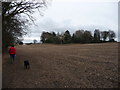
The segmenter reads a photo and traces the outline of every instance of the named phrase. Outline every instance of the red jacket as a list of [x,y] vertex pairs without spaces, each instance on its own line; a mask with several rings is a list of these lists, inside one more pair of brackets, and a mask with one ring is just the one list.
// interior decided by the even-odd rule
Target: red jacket
[[16,54],[16,49],[14,47],[10,47],[9,50],[9,54]]

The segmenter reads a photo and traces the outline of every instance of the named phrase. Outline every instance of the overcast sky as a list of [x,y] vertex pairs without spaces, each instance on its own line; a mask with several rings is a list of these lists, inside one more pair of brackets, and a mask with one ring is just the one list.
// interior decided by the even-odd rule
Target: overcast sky
[[44,11],[44,15],[43,17],[38,14],[40,13],[36,12],[33,16],[37,19],[35,21],[36,25],[32,25],[29,27],[30,33],[24,37],[24,41],[22,42],[33,42],[34,38],[35,39],[39,41],[40,41],[40,36],[43,31],[49,31],[59,32],[61,33],[66,31],[64,30],[69,30],[71,34],[77,30],[81,29],[88,30],[92,32],[96,29],[100,29],[101,31],[106,30],[111,30],[115,31],[118,36],[118,0],[52,0],[51,5],[49,5],[47,9]]

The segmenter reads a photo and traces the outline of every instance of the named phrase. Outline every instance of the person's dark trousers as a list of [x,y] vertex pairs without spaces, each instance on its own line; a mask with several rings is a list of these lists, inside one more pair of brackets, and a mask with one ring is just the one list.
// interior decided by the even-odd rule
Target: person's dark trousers
[[15,55],[15,54],[10,54],[11,65],[14,61]]

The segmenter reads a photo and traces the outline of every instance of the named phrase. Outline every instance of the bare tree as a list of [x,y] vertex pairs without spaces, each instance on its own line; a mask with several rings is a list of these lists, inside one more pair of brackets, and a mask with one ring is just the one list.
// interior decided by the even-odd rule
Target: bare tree
[[95,29],[94,34],[94,42],[100,42],[100,30],[99,29]]
[[108,33],[109,41],[114,41],[115,36],[115,32],[111,30],[109,30],[109,35]]
[[34,38],[33,43],[36,44],[37,42],[36,38],[35,40]]
[[67,29],[64,34],[64,43],[70,43],[71,41],[71,35],[69,31]]
[[[34,21],[34,19],[32,15],[35,11],[36,10],[38,10],[40,13],[42,15],[40,11],[40,8],[46,7],[48,2],[47,0],[40,0],[38,3],[37,1],[31,2],[28,0],[23,0],[19,1],[15,1],[7,2],[2,2],[2,27],[3,31],[2,32],[3,46],[7,46],[12,43],[14,43],[17,39],[18,41],[18,37],[21,37],[27,33],[27,31],[26,31],[29,24],[28,22],[31,20],[33,23]],[[26,15],[29,17],[27,18],[21,19],[20,17],[24,16],[22,15]]]
[[108,31],[104,31],[102,32],[101,33],[101,39],[102,37],[105,42],[107,38],[109,33]]
[[91,43],[93,38],[91,32],[89,31],[85,31],[82,38],[84,44],[85,43]]

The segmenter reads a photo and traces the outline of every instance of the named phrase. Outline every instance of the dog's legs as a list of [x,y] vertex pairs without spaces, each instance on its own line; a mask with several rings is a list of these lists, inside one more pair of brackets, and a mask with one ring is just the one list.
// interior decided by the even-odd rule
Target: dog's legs
[[28,69],[30,69],[30,66],[28,64]]
[[27,70],[27,65],[25,65],[25,66]]

